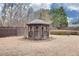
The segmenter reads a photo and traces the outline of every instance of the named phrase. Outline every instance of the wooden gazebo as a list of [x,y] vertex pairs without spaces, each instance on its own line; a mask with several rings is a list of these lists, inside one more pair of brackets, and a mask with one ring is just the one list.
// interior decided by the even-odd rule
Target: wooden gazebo
[[49,37],[49,23],[39,19],[36,19],[32,21],[27,24],[28,26],[28,39],[40,40],[44,39],[48,39]]

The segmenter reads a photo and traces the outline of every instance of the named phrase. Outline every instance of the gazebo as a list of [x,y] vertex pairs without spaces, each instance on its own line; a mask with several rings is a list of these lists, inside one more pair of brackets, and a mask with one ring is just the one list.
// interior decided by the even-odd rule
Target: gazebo
[[36,19],[32,21],[27,24],[28,28],[28,39],[40,40],[44,39],[48,39],[49,37],[49,23],[39,19]]

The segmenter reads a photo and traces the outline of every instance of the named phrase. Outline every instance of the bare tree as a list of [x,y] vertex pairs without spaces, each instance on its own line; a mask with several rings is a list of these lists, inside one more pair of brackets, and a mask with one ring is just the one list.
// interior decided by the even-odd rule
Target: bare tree
[[7,23],[7,26],[24,26],[26,23],[30,18],[30,16],[33,11],[32,7],[31,7],[30,3],[15,3],[17,4],[13,3],[4,3],[2,9],[2,16],[3,24],[4,24],[6,19]]

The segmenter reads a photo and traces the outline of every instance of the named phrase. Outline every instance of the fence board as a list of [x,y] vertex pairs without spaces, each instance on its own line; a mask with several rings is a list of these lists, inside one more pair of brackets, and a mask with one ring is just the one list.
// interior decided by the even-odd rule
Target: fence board
[[9,36],[13,36],[24,35],[24,32],[25,28],[23,27],[0,27],[0,37]]

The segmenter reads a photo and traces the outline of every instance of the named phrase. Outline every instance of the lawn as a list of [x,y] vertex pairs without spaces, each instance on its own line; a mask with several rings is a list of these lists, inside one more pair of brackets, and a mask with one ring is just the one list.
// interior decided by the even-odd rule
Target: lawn
[[67,56],[71,55],[75,55],[73,56],[78,55],[79,55],[79,36],[75,35],[50,35],[50,38],[46,40],[36,40],[38,41],[34,40],[24,39],[24,37],[22,36],[18,36],[6,37],[0,38],[0,55],[9,56],[26,56],[24,55],[29,56],[38,56],[36,55],[45,56],[53,56],[53,55],[57,56],[64,55],[62,56],[67,55]]

